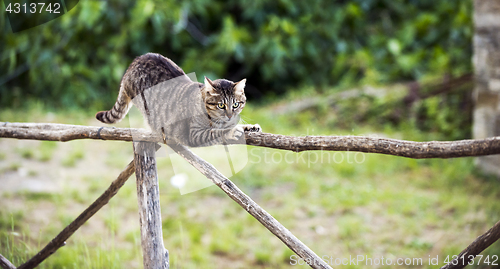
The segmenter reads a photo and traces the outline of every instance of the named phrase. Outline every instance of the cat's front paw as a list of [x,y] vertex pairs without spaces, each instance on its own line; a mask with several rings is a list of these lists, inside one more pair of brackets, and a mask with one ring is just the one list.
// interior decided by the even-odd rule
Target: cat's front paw
[[226,134],[225,139],[231,141],[236,141],[240,139],[244,133],[244,129],[242,126],[238,125],[237,125]]
[[262,129],[259,124],[254,124],[256,125],[242,125],[243,128],[245,132],[255,132],[259,133],[262,132]]

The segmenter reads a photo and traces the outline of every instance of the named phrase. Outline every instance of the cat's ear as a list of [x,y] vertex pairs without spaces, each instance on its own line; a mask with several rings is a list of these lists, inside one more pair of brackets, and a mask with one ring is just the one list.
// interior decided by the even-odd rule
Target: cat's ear
[[214,89],[213,83],[210,79],[205,76],[204,80],[205,90],[208,94],[213,95],[220,95],[215,92],[215,87]]
[[234,88],[235,90],[235,94],[243,94],[244,92],[245,85],[246,83],[246,79],[244,79],[240,81],[235,84]]

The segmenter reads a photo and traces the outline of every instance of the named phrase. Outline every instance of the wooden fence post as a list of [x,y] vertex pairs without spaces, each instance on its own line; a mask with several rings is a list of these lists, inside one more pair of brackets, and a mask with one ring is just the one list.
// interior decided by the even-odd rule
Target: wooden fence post
[[157,172],[155,154],[157,144],[148,142],[134,142],[134,155],[137,183],[137,190],[139,210],[141,235],[141,243],[143,255],[143,264],[145,269],[169,269],[169,261],[168,252],[165,248],[163,243],[161,215],[159,195],[159,190]]

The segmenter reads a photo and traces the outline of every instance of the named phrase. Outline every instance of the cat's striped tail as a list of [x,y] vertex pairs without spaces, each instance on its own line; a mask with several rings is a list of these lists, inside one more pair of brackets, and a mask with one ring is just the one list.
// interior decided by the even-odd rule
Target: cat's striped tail
[[132,104],[131,103],[131,99],[125,94],[124,94],[123,90],[120,90],[117,100],[115,104],[111,110],[107,111],[101,111],[96,114],[96,119],[104,123],[110,124],[115,123],[116,123],[122,120],[128,112]]

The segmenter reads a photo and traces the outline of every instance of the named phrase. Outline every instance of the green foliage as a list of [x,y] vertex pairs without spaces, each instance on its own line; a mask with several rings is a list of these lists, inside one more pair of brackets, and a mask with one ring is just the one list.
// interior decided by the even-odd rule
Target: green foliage
[[198,76],[223,77],[236,80],[246,76],[249,80],[248,96],[256,96],[282,92],[290,86],[305,85],[323,86],[336,84],[345,85],[419,79],[426,76],[447,73],[454,75],[471,72],[472,0],[455,1],[437,0],[406,1],[402,0],[300,1],[265,1],[261,0],[227,1],[190,0],[184,1],[158,1],[142,0],[129,2],[113,0],[109,1],[82,1],[67,14],[40,26],[13,34],[4,12],[0,13],[0,26],[3,30],[0,45],[0,105],[18,107],[24,105],[27,99],[41,99],[50,104],[65,107],[81,107],[108,108],[116,97],[121,77],[133,58],[147,52],[158,52],[171,58],[187,72],[197,72]]
[[[362,95],[335,102],[334,107],[335,113],[328,111],[322,114],[320,105],[313,107],[312,112],[325,117],[324,124],[332,128],[351,129],[363,124],[368,124],[372,126],[382,126],[391,129],[404,130],[409,128],[427,132],[432,132],[442,134],[442,139],[451,140],[467,139],[471,137],[472,113],[473,102],[470,94],[472,90],[471,84],[467,82],[461,85],[455,86],[452,91],[433,95],[410,103],[404,102],[408,94],[408,89],[397,89],[397,87],[380,90],[392,93],[380,96]],[[424,85],[422,92],[427,92]]]
[[428,131],[437,131],[445,135],[447,139],[452,140],[471,138],[472,120],[472,105],[470,90],[458,92],[444,96],[435,96],[421,101],[417,106],[417,125],[421,130]]

